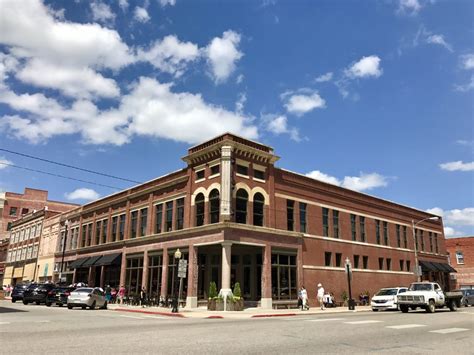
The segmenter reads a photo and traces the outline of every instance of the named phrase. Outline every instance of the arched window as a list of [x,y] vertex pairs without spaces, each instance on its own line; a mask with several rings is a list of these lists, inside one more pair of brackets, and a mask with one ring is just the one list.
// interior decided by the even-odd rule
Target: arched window
[[265,202],[264,197],[261,193],[257,193],[254,195],[253,210],[253,224],[257,226],[263,226],[264,218],[264,204]]
[[247,211],[248,193],[243,189],[239,189],[236,194],[236,208],[235,219],[236,223],[243,223],[243,224],[247,223]]
[[196,226],[202,226],[204,223],[205,203],[204,193],[200,193],[196,196],[195,201],[196,221]]
[[210,193],[209,198],[210,208],[210,223],[217,223],[219,222],[220,208],[220,199],[219,192],[217,189],[213,189]]

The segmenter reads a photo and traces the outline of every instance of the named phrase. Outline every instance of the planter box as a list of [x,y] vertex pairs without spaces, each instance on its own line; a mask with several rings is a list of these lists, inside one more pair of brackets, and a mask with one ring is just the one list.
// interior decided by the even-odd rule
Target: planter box
[[215,311],[216,309],[216,299],[209,299],[207,305],[207,309],[211,311]]

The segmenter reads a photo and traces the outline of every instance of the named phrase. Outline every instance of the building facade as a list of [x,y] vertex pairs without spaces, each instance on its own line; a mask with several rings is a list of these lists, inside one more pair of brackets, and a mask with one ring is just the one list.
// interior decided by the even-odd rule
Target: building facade
[[447,265],[442,220],[427,220],[418,224],[413,238],[412,223],[435,217],[429,213],[319,181],[274,166],[278,158],[271,147],[230,134],[225,134],[189,149],[183,159],[187,166],[180,170],[77,208],[61,215],[62,224],[68,223],[68,233],[63,233],[65,246],[64,261],[74,281],[83,281],[93,285],[124,285],[130,294],[137,294],[143,286],[151,296],[170,297],[177,285],[175,251],[179,249],[188,266],[182,294],[188,307],[196,307],[200,301],[206,302],[210,282],[215,281],[220,292],[229,293],[235,283],[240,282],[243,297],[247,303],[270,308],[275,301],[296,300],[298,287],[305,284],[311,301],[316,299],[316,284],[321,283],[340,300],[347,291],[345,260],[351,261],[353,273],[353,296],[366,292],[372,293],[382,287],[406,285],[415,280],[415,260],[437,267],[436,271],[423,269],[423,279],[434,279],[447,286],[449,272],[440,266]]
[[456,273],[451,274],[451,278],[452,288],[457,289],[474,289],[474,236],[467,236],[469,237],[451,238],[446,239],[446,248],[448,253],[451,266],[456,269]]

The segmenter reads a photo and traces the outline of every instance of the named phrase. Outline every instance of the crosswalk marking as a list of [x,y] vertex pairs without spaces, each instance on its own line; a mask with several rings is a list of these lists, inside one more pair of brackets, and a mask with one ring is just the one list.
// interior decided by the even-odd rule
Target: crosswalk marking
[[49,320],[38,320],[40,321],[35,321],[35,323],[48,323],[51,321]]
[[11,324],[10,322],[0,322],[0,325]]
[[458,332],[467,331],[470,329],[462,328],[445,328],[447,329],[442,329],[431,331],[430,331],[431,333],[446,334]]
[[364,321],[359,321],[343,322],[346,324],[351,324],[355,325],[358,324],[364,324],[379,323],[384,321],[374,320],[366,320]]
[[311,319],[306,321],[313,322],[317,322],[334,321],[338,321],[345,320],[345,318],[328,318],[324,319]]
[[125,315],[120,315],[120,317],[130,318],[135,319],[140,319],[142,320],[146,318],[142,317],[131,316]]
[[424,327],[427,325],[415,324],[407,324],[403,325],[393,326],[388,326],[385,328],[396,329],[404,329],[420,327]]
[[158,316],[149,315],[145,316],[143,316],[149,319],[169,319],[169,317],[162,316]]

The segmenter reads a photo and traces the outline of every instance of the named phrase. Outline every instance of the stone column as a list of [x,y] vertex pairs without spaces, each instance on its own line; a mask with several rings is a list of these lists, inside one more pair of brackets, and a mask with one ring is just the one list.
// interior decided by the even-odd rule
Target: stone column
[[224,241],[222,244],[222,287],[219,293],[225,299],[227,295],[231,295],[232,294],[230,282],[231,282],[231,251],[232,241]]
[[105,267],[103,264],[101,267],[100,285],[101,288],[105,289],[105,283],[104,285],[105,277]]
[[120,286],[124,286],[125,288],[126,276],[126,260],[127,262],[126,256],[125,249],[123,249],[122,254],[121,266],[120,277]]
[[88,284],[89,287],[95,287],[95,268],[96,267],[92,266],[90,267],[89,267]]
[[75,268],[73,272],[73,277],[72,282],[73,284],[76,283],[77,269]]
[[163,251],[163,255],[162,260],[163,260],[162,269],[161,290],[161,295],[165,300],[167,299],[168,287],[168,268],[169,260],[168,249],[164,247]]
[[142,285],[141,285],[143,288],[144,286],[148,293],[148,269],[149,261],[148,254],[148,250],[144,250],[143,261],[142,280]]
[[271,272],[271,245],[267,245],[263,248],[262,257],[262,263],[263,261],[262,270],[262,275],[261,279],[263,284],[261,285],[262,289],[261,307],[265,309],[272,309],[272,286],[271,281],[272,283]]
[[223,146],[221,149],[221,181],[220,204],[220,214],[221,216],[220,220],[225,222],[231,220],[231,209],[232,195],[231,191],[232,187],[231,185],[232,177],[232,164],[231,166],[232,146]]
[[188,262],[188,270],[187,277],[188,285],[187,289],[186,308],[197,308],[198,304],[197,300],[198,300],[197,294],[198,282],[198,248],[193,246],[194,245],[189,245]]

